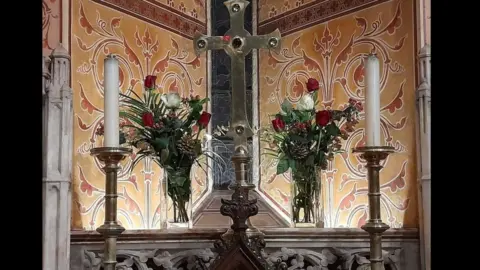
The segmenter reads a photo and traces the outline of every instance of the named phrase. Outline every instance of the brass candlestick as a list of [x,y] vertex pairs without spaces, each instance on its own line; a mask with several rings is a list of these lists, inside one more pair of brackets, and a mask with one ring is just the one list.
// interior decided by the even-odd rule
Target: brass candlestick
[[248,167],[250,159],[247,152],[240,146],[232,158],[235,170],[235,181],[229,187],[229,189],[234,190],[231,200],[227,200],[221,199],[222,203],[220,211],[222,215],[231,217],[233,221],[231,228],[221,237],[224,239],[228,239],[233,234],[242,232],[252,236],[258,234],[256,227],[250,228],[248,220],[250,216],[255,216],[258,212],[258,207],[256,204],[256,199],[249,200],[249,191],[255,188],[255,185],[247,182],[248,176]]
[[103,168],[106,176],[105,191],[105,215],[104,224],[95,230],[104,236],[105,242],[103,260],[103,270],[115,270],[117,262],[116,253],[116,246],[117,238],[125,229],[117,223],[117,174],[120,167],[119,162],[132,153],[132,150],[128,148],[118,147],[100,147],[91,149],[90,154],[96,157],[106,165]]
[[384,167],[380,163],[381,161],[386,159],[388,155],[394,152],[394,148],[389,146],[367,146],[365,147],[360,147],[353,149],[353,153],[359,153],[367,162],[366,166],[368,170],[368,188],[369,210],[369,221],[361,228],[370,234],[370,261],[371,270],[384,270],[382,250],[382,233],[391,228],[386,224],[381,221],[380,196],[381,196],[380,189],[379,171]]

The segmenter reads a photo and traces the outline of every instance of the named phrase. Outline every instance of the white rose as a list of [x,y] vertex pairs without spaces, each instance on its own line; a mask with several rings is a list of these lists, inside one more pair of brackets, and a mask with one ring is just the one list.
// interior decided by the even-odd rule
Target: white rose
[[163,94],[161,97],[162,102],[164,103],[167,108],[172,109],[177,109],[180,105],[182,100],[178,93],[169,93],[167,94]]
[[311,95],[309,94],[305,94],[300,100],[297,105],[297,109],[300,110],[306,111],[307,110],[313,110],[314,108],[314,101]]

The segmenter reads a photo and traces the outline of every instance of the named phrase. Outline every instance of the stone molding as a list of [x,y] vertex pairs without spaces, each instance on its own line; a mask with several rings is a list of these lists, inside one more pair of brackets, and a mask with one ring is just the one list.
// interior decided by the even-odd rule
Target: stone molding
[[419,52],[418,57],[418,71],[419,84],[416,93],[416,108],[417,116],[416,120],[417,130],[417,180],[419,203],[418,207],[420,220],[420,233],[421,245],[422,269],[431,270],[430,261],[430,245],[431,239],[430,237],[431,223],[430,217],[431,213],[431,134],[431,73],[431,52],[430,45],[426,44]]
[[[318,250],[306,249],[296,249],[282,248],[269,254],[264,252],[262,255],[270,265],[284,265],[284,268],[278,269],[301,270],[327,270],[332,268],[342,270],[363,270],[370,269],[370,262],[367,258],[369,252],[368,248],[349,249],[331,248],[323,248]],[[117,270],[130,270],[134,269],[143,270],[202,270],[208,268],[215,259],[218,254],[210,248],[203,249],[194,249],[184,250],[172,253],[167,250],[158,249],[136,250],[119,250],[117,256],[120,262],[117,266]],[[407,270],[401,266],[403,248],[394,249],[383,250],[385,265],[385,269],[394,270]],[[92,270],[100,270],[103,253],[98,251],[84,250],[82,268]]]
[[69,270],[70,232],[71,204],[71,180],[73,125],[73,114],[72,91],[70,87],[70,55],[60,43],[52,52],[49,57],[43,57],[43,83],[42,87],[43,103],[42,107],[43,121],[43,162],[42,185],[43,207],[43,269],[56,270]]

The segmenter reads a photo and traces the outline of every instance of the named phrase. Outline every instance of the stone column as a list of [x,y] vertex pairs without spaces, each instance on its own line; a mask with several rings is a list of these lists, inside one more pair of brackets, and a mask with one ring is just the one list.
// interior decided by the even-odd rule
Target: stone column
[[69,270],[69,264],[71,205],[71,179],[72,161],[73,117],[72,90],[70,86],[70,56],[61,44],[51,53],[50,61],[44,61],[44,68],[43,77],[44,81],[43,94],[43,170],[42,189],[43,201],[43,270]]
[[419,206],[420,226],[422,269],[431,270],[430,262],[431,254],[430,248],[431,238],[430,232],[431,228],[431,173],[431,142],[430,138],[431,134],[431,118],[430,105],[431,101],[430,76],[430,60],[431,58],[429,45],[425,45],[420,51],[418,60],[419,66],[419,85],[416,92],[417,108],[417,179],[419,194]]

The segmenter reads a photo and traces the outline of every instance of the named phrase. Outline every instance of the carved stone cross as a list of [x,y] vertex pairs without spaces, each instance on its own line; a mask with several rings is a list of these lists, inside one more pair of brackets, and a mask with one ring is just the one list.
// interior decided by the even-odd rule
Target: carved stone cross
[[194,40],[194,47],[197,55],[208,50],[217,50],[224,49],[231,59],[231,84],[232,90],[231,121],[230,128],[227,136],[233,137],[236,153],[241,152],[248,153],[247,146],[247,138],[253,135],[252,129],[247,119],[246,103],[245,56],[253,49],[258,49],[262,48],[279,50],[280,46],[280,39],[281,35],[278,29],[269,34],[257,36],[252,36],[244,27],[244,12],[249,3],[247,0],[230,0],[223,3],[228,9],[230,16],[230,29],[226,32],[225,36],[207,36],[196,33]]

